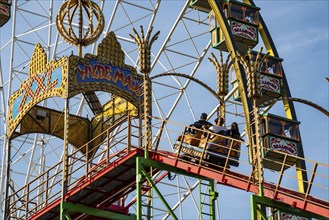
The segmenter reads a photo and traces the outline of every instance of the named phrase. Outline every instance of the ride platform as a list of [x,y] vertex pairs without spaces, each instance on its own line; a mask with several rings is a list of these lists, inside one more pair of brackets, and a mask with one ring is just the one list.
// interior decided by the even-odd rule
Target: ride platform
[[[138,148],[134,148],[129,152],[125,151],[120,152],[120,159],[108,164],[105,159],[96,166],[92,168],[88,176],[80,179],[67,193],[64,198],[67,203],[77,205],[77,207],[91,207],[97,210],[102,210],[113,216],[122,214],[122,217],[135,218],[127,213],[129,212],[123,206],[121,211],[111,209],[111,204],[121,198],[128,193],[136,189],[136,158],[144,156],[144,150]],[[257,194],[260,188],[253,182],[251,177],[232,171],[225,167],[217,169],[211,168],[200,163],[195,163],[183,160],[173,153],[162,151],[149,151],[150,158],[148,162],[149,166],[154,168],[152,174],[158,171],[161,167],[165,166],[168,171],[175,171],[188,176],[198,176],[205,179],[213,179],[219,184],[225,185],[249,192]],[[264,197],[276,203],[280,204],[291,212],[294,207],[295,212],[306,212],[311,213],[310,216],[323,216],[329,219],[329,203],[315,198],[307,194],[285,189],[269,183],[264,183]],[[61,211],[61,197],[50,204],[47,204],[44,208],[28,217],[28,219],[58,219]],[[75,219],[84,219],[86,215],[83,210],[72,211],[72,208],[68,214]]]

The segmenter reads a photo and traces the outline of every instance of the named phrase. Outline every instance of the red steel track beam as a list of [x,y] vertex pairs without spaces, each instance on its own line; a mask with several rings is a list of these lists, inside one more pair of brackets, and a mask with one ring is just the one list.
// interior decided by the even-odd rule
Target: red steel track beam
[[[258,186],[254,185],[249,181],[249,177],[238,173],[227,170],[223,173],[218,171],[212,170],[207,167],[199,166],[195,164],[186,163],[176,158],[174,158],[174,154],[167,153],[167,154],[162,153],[150,152],[150,159],[156,160],[156,161],[182,169],[191,174],[198,175],[208,178],[216,180],[218,184],[220,184],[247,191],[247,192],[258,193]],[[310,195],[305,202],[305,195],[302,193],[280,187],[276,193],[276,186],[272,184],[268,183],[263,183],[264,191],[264,196],[271,199],[287,204],[291,206],[302,210],[329,218],[329,203],[325,201],[314,198],[313,199]]]
[[[175,154],[167,152],[156,152],[150,151],[150,159],[181,169],[192,175],[197,175],[211,179],[216,180],[218,184],[220,184],[257,194],[259,190],[257,186],[250,182],[248,176],[228,170],[214,170],[207,167],[201,166],[198,164],[194,164],[188,163],[177,158]],[[297,208],[302,210],[329,218],[329,203],[309,196],[307,197],[302,193],[280,187],[276,187],[274,184],[266,183],[263,184],[264,194],[265,197],[287,204],[294,208]],[[108,172],[118,166],[124,165],[125,161],[133,157],[139,156],[143,156],[143,150],[139,149],[134,149],[118,161],[110,164],[108,166],[101,170],[91,178],[84,182],[80,185],[69,191],[65,197],[67,199],[86,187],[93,182],[99,179]],[[60,204],[60,199],[58,199],[40,212],[33,216],[31,219],[36,219]]]
[[[70,197],[86,187],[90,184],[99,179],[108,172],[116,167],[117,167],[125,163],[125,161],[129,160],[131,158],[136,157],[136,155],[138,155],[142,156],[143,154],[143,150],[138,149],[134,149],[129,152],[122,158],[121,158],[117,161],[108,164],[108,166],[101,170],[95,175],[94,175],[90,178],[78,186],[70,190],[65,196],[66,200],[70,198]],[[50,211],[54,208],[60,204],[61,200],[60,197],[59,199],[50,204],[42,210],[31,217],[29,218],[32,220],[40,218],[41,216]]]

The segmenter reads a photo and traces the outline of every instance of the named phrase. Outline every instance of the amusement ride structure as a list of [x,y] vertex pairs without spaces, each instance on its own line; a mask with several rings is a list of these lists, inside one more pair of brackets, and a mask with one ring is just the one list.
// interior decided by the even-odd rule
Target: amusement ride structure
[[[291,96],[282,58],[280,58],[258,7],[252,0],[199,0],[177,1],[177,8],[161,0],[139,1],[72,0],[60,1],[0,1],[0,26],[12,24],[11,41],[1,43],[0,73],[1,77],[1,119],[5,122],[1,130],[2,155],[1,162],[1,219],[219,219],[221,208],[218,203],[223,185],[250,194],[251,219],[329,219],[329,165],[309,159],[304,154],[301,133],[293,102],[300,102],[316,109],[318,114],[329,115],[327,110],[309,101]],[[225,133],[214,134],[204,127],[198,128],[190,125],[200,111],[208,113],[208,119],[223,118],[230,130],[230,122],[237,122],[241,133],[237,136],[230,136]],[[284,113],[280,116],[271,112],[278,105],[282,105]]]

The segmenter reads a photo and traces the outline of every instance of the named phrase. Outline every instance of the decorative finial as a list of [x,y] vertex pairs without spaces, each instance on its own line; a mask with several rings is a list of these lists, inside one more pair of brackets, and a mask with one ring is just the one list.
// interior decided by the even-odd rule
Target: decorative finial
[[269,52],[262,56],[261,53],[263,49],[262,47],[261,47],[258,52],[255,59],[250,47],[248,53],[249,54],[245,57],[244,58],[237,50],[237,58],[243,66],[247,76],[248,93],[248,97],[254,99],[261,97],[262,93],[261,91],[260,78],[261,67],[265,59],[269,56]]
[[160,31],[156,32],[150,41],[151,33],[154,27],[151,27],[147,34],[146,38],[145,39],[143,27],[141,26],[140,25],[141,31],[141,38],[135,29],[133,27],[133,32],[134,32],[136,36],[134,37],[133,35],[129,34],[130,37],[135,40],[139,48],[139,56],[140,72],[144,74],[149,74],[151,70],[151,47],[154,42],[158,38]]
[[229,52],[228,56],[227,56],[225,64],[223,61],[223,55],[221,50],[220,52],[220,63],[217,59],[215,55],[211,52],[211,54],[213,58],[208,58],[208,59],[214,66],[216,70],[217,74],[217,89],[218,95],[226,96],[228,93],[228,75],[230,67],[233,65],[234,59],[230,59],[231,57],[231,53],[233,52]]
[[[60,34],[67,43],[72,44],[78,46],[78,50],[79,56],[82,56],[82,46],[86,46],[91,44],[97,40],[101,34],[104,28],[104,17],[98,5],[90,0],[68,0],[64,2],[59,11],[56,18],[56,25],[58,30]],[[73,23],[77,24],[76,28],[73,27]]]
[[151,27],[147,34],[145,39],[143,27],[141,26],[141,38],[135,29],[133,27],[133,31],[135,34],[135,38],[133,35],[129,34],[131,38],[135,41],[138,46],[139,50],[139,58],[140,72],[144,74],[143,77],[144,104],[144,117],[145,141],[145,158],[149,158],[148,149],[152,148],[152,128],[151,124],[152,106],[152,101],[151,82],[149,78],[149,75],[151,71],[151,47],[155,40],[157,40],[160,30],[153,36],[151,40],[150,39],[151,34],[153,27]]
[[[220,50],[220,63],[218,60],[214,54],[215,53],[211,53],[212,57],[207,59],[214,65],[217,75],[217,94],[221,96],[222,96],[223,100],[228,93],[228,76],[229,70],[233,64],[234,60],[235,59],[231,59],[231,51],[228,55],[224,64],[223,59],[223,57],[222,50]],[[225,103],[220,103],[220,113],[218,113],[218,117],[221,117],[225,119]]]

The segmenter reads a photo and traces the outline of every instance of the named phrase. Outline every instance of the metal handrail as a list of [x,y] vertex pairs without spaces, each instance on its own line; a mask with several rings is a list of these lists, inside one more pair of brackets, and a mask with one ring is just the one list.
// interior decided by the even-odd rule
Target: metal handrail
[[[61,184],[62,166],[59,170],[55,170],[63,164],[63,159],[58,162],[46,171],[38,176],[22,187],[9,196],[9,210],[10,208],[9,216],[13,215],[17,210],[20,210],[22,214],[21,214],[20,218],[27,218],[32,215],[39,211],[43,208],[49,205],[60,198],[61,192]],[[77,148],[71,153],[67,156],[72,160],[68,165],[68,167],[78,165],[78,166],[69,173],[69,176],[77,173],[79,169],[84,168],[88,163],[91,164],[92,159],[86,160],[85,159],[87,155],[90,150],[94,150],[103,145],[106,140],[110,138],[115,138],[115,137],[128,129],[128,125],[132,127],[131,122],[126,126],[122,128],[116,133],[110,137],[110,131],[117,127],[127,120],[131,120],[131,118],[127,116],[120,118],[115,124],[108,128],[100,134],[95,137],[87,143],[81,147]],[[78,155],[81,154],[81,149],[85,148],[92,144],[97,139],[105,136],[104,140],[92,149],[86,151],[85,155]],[[89,175],[88,170],[86,172],[74,181],[70,182],[69,187],[74,187],[75,184],[83,178]],[[111,148],[120,142],[127,140],[127,134],[121,138],[112,145]],[[36,204],[35,200],[40,196],[44,196],[45,198],[40,204]],[[49,180],[59,178],[58,182],[55,180],[51,185]],[[53,191],[50,196],[50,191],[58,186],[58,190]],[[107,150],[104,150],[94,156],[96,157],[101,154]],[[38,191],[42,186],[44,189]],[[121,151],[129,152],[125,149]],[[30,207],[32,203],[34,207]],[[79,165],[80,162],[83,165]],[[22,198],[26,198],[23,201]],[[128,149],[128,146],[125,148]],[[109,150],[110,148],[106,149]]]
[[[71,160],[68,166],[72,167],[72,178],[68,185],[69,190],[80,186],[91,177],[95,176],[100,171],[119,158],[123,158],[129,152],[128,143],[132,143],[128,139],[133,137],[142,138],[129,130],[134,127],[139,130],[139,127],[127,122],[127,125],[119,129],[113,136],[111,135],[112,127],[103,132],[97,137],[75,151],[68,155]],[[329,176],[318,172],[322,169],[329,170],[329,166],[326,164],[283,153],[284,159],[282,163],[275,161],[280,164],[281,168],[280,172],[275,173],[278,175],[277,180],[273,179],[264,179],[264,189],[272,191],[275,200],[277,195],[286,195],[292,198],[300,199],[301,196],[305,203],[314,204],[326,208],[328,201],[322,198],[317,198],[312,190],[321,187],[329,193],[328,187],[320,183],[316,182],[320,178],[328,180]],[[11,213],[21,209],[21,218],[27,218],[43,209],[59,199],[61,194],[61,182],[60,177],[62,174],[62,168],[58,169],[63,161],[60,161],[45,172],[14,193],[9,197]],[[214,171],[226,177],[233,177],[248,184],[247,188],[254,184],[251,180],[251,173],[245,174],[238,168],[234,168],[234,172],[227,166],[229,157],[228,155],[225,159],[225,165],[221,166],[207,162],[202,156],[197,164],[183,159],[180,154],[181,148],[184,138],[176,141],[177,146],[175,154],[167,149],[162,149],[159,143],[166,137],[155,137],[155,152],[164,156],[172,158],[176,155],[175,160],[183,161],[199,168],[205,168],[205,165],[212,165],[219,168]],[[295,189],[289,189],[285,184],[285,180],[296,179],[297,182],[297,177],[291,176],[283,167],[292,166],[286,163],[289,156],[298,160],[304,160],[309,163],[314,164],[313,170],[304,170],[311,173],[312,178],[308,182],[309,189],[304,194]],[[105,145],[104,149],[99,150],[94,156],[94,158],[101,158],[104,153],[105,158],[96,163],[91,159],[86,158],[88,151],[81,155],[81,148],[91,145],[93,140],[103,136],[105,137],[100,146]],[[246,156],[247,152],[244,152],[242,148],[238,149],[234,149],[232,145],[224,145],[220,144],[219,146],[226,149],[229,155],[233,151],[240,153],[240,159],[239,164],[251,166],[241,160],[241,156]],[[241,144],[246,146],[249,144],[242,140],[238,140],[230,137],[217,134],[212,134],[228,139]],[[125,144],[126,148],[113,154],[109,151],[119,144]],[[158,118],[152,120],[159,120],[161,123],[153,123],[153,129],[163,129],[163,120]],[[44,200],[37,205],[34,200],[39,196],[43,196]],[[170,132],[178,136],[178,132],[167,130],[165,131]],[[39,192],[36,190],[43,185],[44,189]],[[126,119],[122,119],[122,121],[118,122],[115,127],[121,124]],[[181,126],[181,130],[189,128],[189,126]],[[201,154],[204,155],[206,148],[204,148]],[[167,120],[166,123],[174,123]],[[206,136],[210,132],[205,131]],[[110,145],[110,139],[114,140]],[[85,164],[89,164],[87,170]],[[42,177],[43,181],[38,182]],[[210,166],[206,169],[212,169]],[[54,180],[52,184],[50,180]],[[244,189],[249,191],[249,188]],[[124,132],[127,131],[129,135]]]

